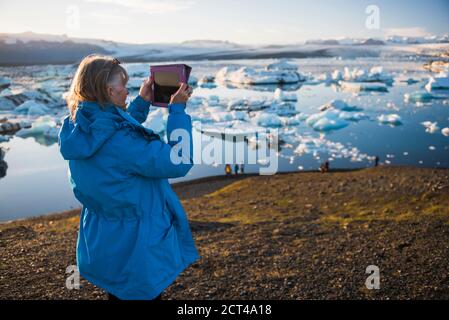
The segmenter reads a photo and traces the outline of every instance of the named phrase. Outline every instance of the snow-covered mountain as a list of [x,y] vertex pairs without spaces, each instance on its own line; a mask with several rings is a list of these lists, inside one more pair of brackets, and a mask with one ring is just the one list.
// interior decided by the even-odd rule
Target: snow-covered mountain
[[176,60],[229,59],[294,58],[321,57],[345,57],[349,58],[362,57],[377,57],[383,54],[411,54],[438,55],[449,50],[449,35],[418,38],[390,37],[384,40],[376,39],[358,39],[348,38],[319,40],[313,40],[282,45],[242,45],[226,41],[210,40],[194,40],[177,43],[132,44],[95,39],[72,38],[65,35],[49,35],[26,32],[15,34],[0,33],[0,65],[68,64],[66,63],[75,63],[90,53],[96,53],[112,55],[126,62],[143,62]]

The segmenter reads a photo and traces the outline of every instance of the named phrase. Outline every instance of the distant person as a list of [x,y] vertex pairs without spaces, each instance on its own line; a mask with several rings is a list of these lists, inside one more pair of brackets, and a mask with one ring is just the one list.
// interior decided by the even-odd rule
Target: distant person
[[379,157],[377,156],[376,155],[375,160],[374,167],[377,167],[379,164]]
[[321,173],[325,173],[329,171],[329,162],[327,159],[325,162],[321,164],[320,169]]
[[234,171],[235,175],[238,175],[239,173],[239,166],[240,165],[236,164],[234,166]]
[[244,174],[244,166],[243,162],[240,166],[240,173],[243,174]]
[[163,291],[174,282],[180,273],[199,258],[186,215],[181,203],[168,182],[168,178],[185,177],[193,166],[192,147],[188,161],[173,163],[171,153],[178,145],[178,140],[171,137],[173,130],[182,130],[188,133],[188,143],[192,146],[192,132],[191,118],[186,112],[186,104],[192,93],[192,88],[181,82],[178,90],[171,98],[168,107],[167,133],[168,143],[164,142],[157,134],[141,125],[147,117],[151,103],[153,81],[148,78],[143,81],[138,96],[126,105],[128,74],[118,60],[108,56],[90,55],[81,61],[75,74],[67,98],[67,102],[70,114],[64,118],[59,134],[59,149],[64,159],[68,161],[71,186],[74,194],[82,205],[77,244],[77,264],[80,275],[96,286],[105,290],[110,300],[147,300],[160,299]]
[[226,164],[225,168],[225,172],[226,176],[229,176],[227,177],[231,176],[232,172],[231,166],[230,164]]

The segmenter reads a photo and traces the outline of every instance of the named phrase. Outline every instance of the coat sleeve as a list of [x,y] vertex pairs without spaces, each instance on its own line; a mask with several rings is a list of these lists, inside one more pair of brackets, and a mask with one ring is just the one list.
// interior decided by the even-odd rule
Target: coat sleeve
[[150,102],[145,101],[139,94],[134,100],[130,102],[127,108],[127,112],[135,119],[140,123],[143,123],[146,119],[148,115],[149,112]]
[[193,166],[193,146],[191,118],[185,111],[185,104],[169,104],[169,115],[167,121],[167,143],[161,140],[147,141],[134,155],[130,167],[132,173],[151,178],[175,178],[185,176]]

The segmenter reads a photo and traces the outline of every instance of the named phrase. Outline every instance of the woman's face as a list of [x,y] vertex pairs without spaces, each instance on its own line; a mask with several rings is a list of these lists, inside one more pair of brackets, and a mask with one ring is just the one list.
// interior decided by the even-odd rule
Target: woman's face
[[124,82],[121,76],[122,75],[117,75],[113,82],[112,83],[108,85],[108,92],[111,102],[115,105],[120,107],[124,109],[126,108],[126,101],[128,93],[129,93],[125,83]]

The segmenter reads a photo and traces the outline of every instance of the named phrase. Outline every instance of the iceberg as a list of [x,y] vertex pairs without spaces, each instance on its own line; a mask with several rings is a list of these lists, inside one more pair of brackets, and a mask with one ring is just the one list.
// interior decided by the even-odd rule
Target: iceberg
[[362,68],[355,68],[351,70],[347,67],[345,67],[343,77],[344,81],[355,82],[374,82],[393,83],[393,76],[390,74],[383,71],[383,67],[378,66],[372,68],[368,71]]
[[221,105],[219,96],[215,95],[212,95],[206,100],[205,105],[211,107],[220,107],[223,105]]
[[0,97],[0,111],[7,111],[14,110],[16,106],[16,105],[12,100],[7,97]]
[[368,118],[364,113],[353,111],[358,111],[363,109],[354,106],[350,106],[345,102],[341,100],[333,100],[320,107],[320,112],[316,114],[311,115],[306,119],[306,123],[314,129],[314,130],[324,132],[342,129],[343,128],[349,125],[349,121],[359,121]]
[[264,127],[280,127],[284,125],[283,121],[282,120],[278,115],[274,113],[264,112],[259,112],[252,120],[254,124]]
[[240,68],[227,66],[218,71],[216,75],[216,80],[222,82],[228,82],[240,84],[251,85],[278,84],[282,84],[297,83],[306,80],[304,76],[295,71],[287,70],[272,70],[256,69],[248,67],[242,67]]
[[131,89],[132,90],[136,90],[140,89],[141,86],[145,78],[140,78],[134,77],[136,78],[130,78],[127,83],[127,87]]
[[129,76],[131,78],[137,77],[142,78],[149,75],[150,68],[148,63],[132,63],[128,64],[125,64],[126,69]]
[[406,103],[429,102],[434,99],[441,99],[442,97],[435,95],[425,91],[416,91],[416,92],[404,94],[404,100]]
[[1,91],[9,87],[10,87],[11,83],[11,79],[7,77],[0,77],[0,91]]
[[315,130],[322,132],[327,132],[341,129],[349,125],[349,122],[344,119],[340,117],[340,111],[333,109],[329,109],[316,114],[311,115],[306,119],[306,123]]
[[212,120],[216,122],[223,122],[235,120],[248,121],[250,120],[247,112],[241,111],[216,111],[210,113]]
[[10,140],[10,136],[4,135],[0,135],[0,143],[4,142],[8,142]]
[[215,81],[215,77],[213,76],[204,76],[197,82],[202,83],[211,83]]
[[439,130],[439,127],[437,126],[437,122],[425,121],[420,123],[425,127],[425,131],[432,134]]
[[287,117],[284,122],[289,126],[292,126],[300,124],[301,121],[305,120],[306,116],[302,114],[296,114],[295,116],[291,117]]
[[243,136],[247,137],[252,135],[257,132],[262,132],[266,130],[265,128],[259,126],[255,126],[250,123],[237,120],[235,120],[230,122],[221,124],[205,125],[196,120],[192,124],[194,129],[197,131],[207,135],[211,135],[224,134],[234,136]]
[[201,88],[212,89],[216,88],[218,86],[215,83],[211,82],[206,82],[204,83],[198,83],[198,84]]
[[380,123],[383,124],[388,124],[393,126],[397,126],[402,124],[402,120],[400,116],[396,114],[390,114],[386,115],[382,114],[377,118]]
[[440,74],[434,77],[430,77],[429,82],[425,85],[425,89],[430,92],[434,90],[448,90],[449,88],[449,77],[447,73],[440,73]]
[[271,102],[263,99],[256,100],[252,100],[248,98],[244,98],[242,99],[237,99],[229,101],[227,106],[228,110],[239,110],[256,111],[261,110],[267,108],[271,105]]
[[319,81],[324,82],[328,84],[333,83],[338,83],[338,81],[345,80],[341,71],[336,69],[331,73],[326,72],[318,76],[317,79]]
[[300,156],[304,154],[313,154],[314,158],[319,158],[319,153],[324,153],[332,155],[332,158],[350,158],[354,162],[359,162],[365,160],[370,160],[373,158],[365,154],[361,153],[359,149],[355,147],[350,148],[346,147],[340,142],[335,142],[327,140],[322,136],[320,138],[316,138],[309,136],[300,136],[299,143],[293,153]]
[[333,100],[321,106],[319,110],[322,111],[333,108],[341,111],[358,111],[363,110],[360,108],[355,106],[351,106],[349,105],[345,102],[341,100],[335,99],[337,100]]
[[266,69],[269,70],[279,70],[296,71],[298,68],[298,66],[288,63],[288,60],[284,59],[279,60],[279,61],[269,64]]
[[193,75],[190,75],[188,81],[188,85],[194,86],[198,84],[198,78]]
[[300,112],[296,109],[296,108],[294,104],[290,102],[278,102],[274,101],[271,105],[269,110],[271,111],[269,112],[273,112],[280,116],[291,116],[295,115]]
[[197,106],[203,104],[204,104],[206,99],[204,97],[194,96],[188,100],[187,107],[192,106]]
[[157,108],[156,110],[152,111],[148,114],[147,118],[143,124],[143,126],[150,129],[154,132],[158,134],[164,132],[166,129],[168,114],[167,110],[166,110],[162,108]]
[[199,79],[197,84],[202,88],[209,88],[211,89],[216,87],[218,86],[214,83],[215,81],[215,77],[213,76],[203,76],[203,77]]
[[0,122],[0,134],[12,134],[18,131],[23,128],[30,128],[31,124],[24,121],[16,122],[18,121],[9,121],[5,118],[7,120]]
[[50,109],[44,105],[35,101],[36,100],[30,100],[25,102],[16,108],[15,109],[14,111],[20,113],[27,113],[29,117],[30,116],[40,116],[48,114],[50,111]]
[[343,91],[355,92],[366,91],[370,91],[387,92],[388,88],[386,84],[381,82],[357,82],[339,81],[338,83]]
[[297,95],[294,93],[292,94],[288,94],[284,92],[281,88],[277,88],[275,91],[274,96],[275,99],[279,101],[297,101]]
[[35,137],[41,135],[45,137],[53,139],[57,139],[59,131],[59,126],[54,119],[50,116],[41,116],[32,123],[31,128],[24,128],[19,130],[15,135],[23,138],[30,137]]
[[352,121],[356,122],[362,120],[369,119],[369,117],[363,113],[359,112],[353,112],[341,111],[339,117],[345,120]]

